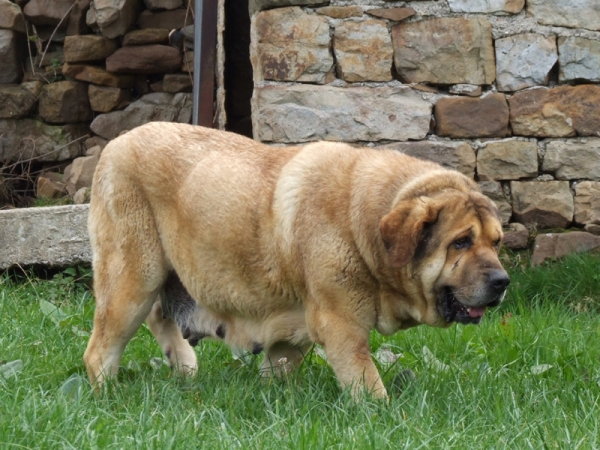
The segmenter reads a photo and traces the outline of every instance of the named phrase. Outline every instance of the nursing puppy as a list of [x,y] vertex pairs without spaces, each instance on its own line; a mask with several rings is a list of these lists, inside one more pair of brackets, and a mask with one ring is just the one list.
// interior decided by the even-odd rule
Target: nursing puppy
[[207,336],[225,341],[231,347],[257,353],[264,350],[263,373],[282,373],[298,365],[313,343],[321,344],[341,385],[358,397],[366,390],[377,398],[388,395],[370,355],[369,334],[373,328],[386,335],[421,324],[445,328],[453,323],[479,323],[487,308],[500,304],[510,279],[498,260],[498,249],[503,236],[497,209],[472,180],[455,171],[393,151],[353,147],[338,143],[318,142],[301,147],[273,148],[234,134],[188,125],[160,122],[143,125],[113,140],[104,150],[94,176],[89,217],[96,304],[94,327],[84,358],[90,380],[98,386],[108,376],[116,374],[124,347],[145,319],[172,365],[187,374],[197,371],[196,355],[190,345]]

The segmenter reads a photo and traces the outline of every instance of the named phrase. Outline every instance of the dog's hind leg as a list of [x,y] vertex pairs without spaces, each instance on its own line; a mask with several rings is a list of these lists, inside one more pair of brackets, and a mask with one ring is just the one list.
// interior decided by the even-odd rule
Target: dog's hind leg
[[104,282],[95,269],[94,291],[96,298],[96,307],[93,331],[84,356],[84,360],[90,380],[93,384],[100,386],[106,378],[117,374],[121,357],[126,345],[133,336],[150,312],[153,303],[157,296],[157,290],[151,291],[145,291],[135,279],[135,274],[124,272],[115,275],[110,281]]
[[121,357],[126,345],[149,314],[167,274],[165,258],[150,208],[145,204],[143,196],[133,186],[123,183],[111,185],[100,183],[96,176],[90,209],[89,222],[90,239],[93,252],[94,292],[96,303],[93,331],[84,355],[84,361],[91,382],[99,387],[105,378],[117,374]]
[[171,367],[187,375],[194,375],[197,371],[197,358],[195,352],[189,343],[183,337],[179,325],[171,318],[164,315],[162,306],[159,300],[153,306],[151,312],[145,320],[159,344],[163,352],[170,362]]

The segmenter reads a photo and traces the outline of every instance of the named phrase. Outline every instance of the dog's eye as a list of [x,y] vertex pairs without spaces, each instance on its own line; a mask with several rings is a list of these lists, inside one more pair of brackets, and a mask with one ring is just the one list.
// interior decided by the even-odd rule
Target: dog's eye
[[501,239],[497,239],[494,243],[494,245],[493,243],[494,248],[499,249],[501,243]]
[[464,237],[463,237],[456,240],[452,243],[453,247],[458,250],[469,248],[472,244],[471,238],[468,236]]

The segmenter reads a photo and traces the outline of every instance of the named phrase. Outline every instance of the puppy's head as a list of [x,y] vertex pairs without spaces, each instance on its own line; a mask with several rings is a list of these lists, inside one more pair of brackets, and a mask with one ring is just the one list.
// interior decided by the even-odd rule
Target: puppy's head
[[498,258],[498,252],[503,236],[497,209],[493,202],[476,190],[454,189],[444,189],[432,195],[426,193],[399,201],[391,212],[381,220],[380,229],[389,262],[401,284],[410,278],[410,284],[419,286],[420,299],[415,299],[416,308],[421,308],[419,322],[440,326],[446,326],[454,322],[479,324],[487,308],[498,306],[503,299],[510,280],[508,275],[502,267]]

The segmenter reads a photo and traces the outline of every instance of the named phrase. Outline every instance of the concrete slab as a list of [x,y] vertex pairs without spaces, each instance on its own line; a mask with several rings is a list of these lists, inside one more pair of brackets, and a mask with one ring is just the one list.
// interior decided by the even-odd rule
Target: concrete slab
[[0,211],[0,270],[17,265],[27,265],[38,264],[52,266],[66,266],[91,262],[91,251],[87,229],[87,221],[89,204],[49,207],[17,209]]

